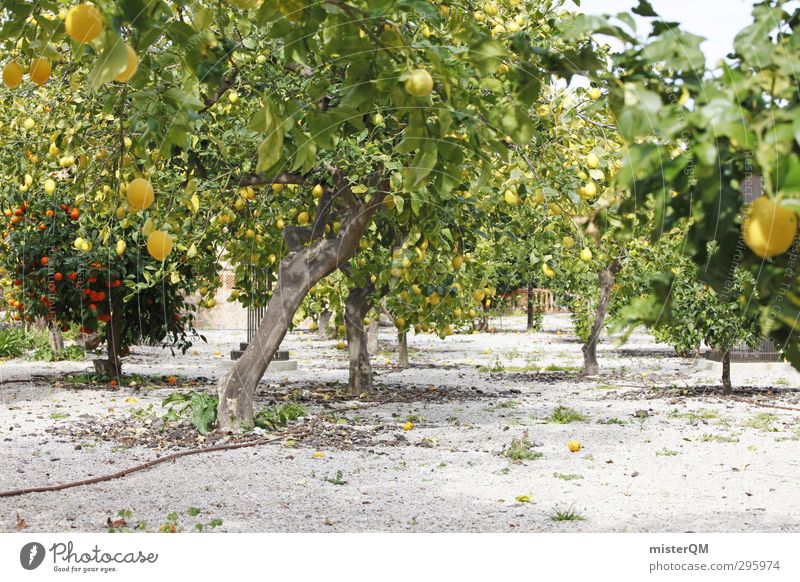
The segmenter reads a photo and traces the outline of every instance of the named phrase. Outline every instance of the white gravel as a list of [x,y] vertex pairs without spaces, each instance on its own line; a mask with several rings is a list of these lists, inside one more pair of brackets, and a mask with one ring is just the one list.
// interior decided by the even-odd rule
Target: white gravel
[[[132,515],[127,521],[153,531],[175,511],[182,531],[221,518],[217,531],[463,531],[467,532],[540,531],[800,531],[800,413],[776,409],[691,392],[655,395],[649,387],[716,385],[718,373],[690,360],[664,356],[669,351],[641,333],[620,349],[609,339],[600,347],[601,379],[587,381],[570,372],[556,382],[538,379],[533,370],[551,365],[579,367],[582,355],[565,316],[547,316],[544,333],[521,333],[521,318],[504,319],[502,332],[455,336],[443,342],[430,336],[410,337],[412,368],[400,372],[385,363],[395,359],[393,337],[389,329],[381,329],[382,348],[391,350],[375,356],[377,382],[402,390],[411,386],[436,387],[437,394],[458,388],[482,390],[480,397],[365,404],[358,412],[319,406],[308,407],[311,417],[341,415],[358,428],[388,425],[385,438],[406,437],[408,447],[376,443],[347,450],[272,445],[183,458],[119,480],[63,491],[0,499],[0,531],[14,531],[20,517],[29,531],[106,531],[106,521],[124,510]],[[112,472],[156,456],[154,449],[51,435],[45,429],[94,418],[123,418],[152,404],[158,414],[165,389],[77,389],[49,382],[58,373],[89,370],[89,362],[46,364],[17,360],[0,363],[0,490],[62,482]],[[137,348],[125,364],[125,373],[206,377],[208,387],[226,369],[229,350],[241,340],[242,332],[207,332],[209,342],[175,358],[156,348]],[[347,380],[345,354],[312,334],[295,331],[284,342],[301,369],[270,376],[260,390],[266,395],[270,383],[285,381],[292,385]],[[766,403],[800,409],[800,375],[784,366],[734,365],[735,384],[776,387],[778,395],[752,397]],[[543,457],[513,464],[499,453],[514,439],[526,433]],[[585,421],[557,425],[546,420],[558,405],[570,406],[587,417]],[[581,521],[552,521],[553,511],[572,507],[585,518]],[[567,451],[567,441],[576,437],[584,446],[578,454]],[[415,427],[406,433],[400,426],[410,416],[416,417]],[[197,517],[186,514],[189,506],[201,510]],[[532,502],[516,501],[525,494]]]

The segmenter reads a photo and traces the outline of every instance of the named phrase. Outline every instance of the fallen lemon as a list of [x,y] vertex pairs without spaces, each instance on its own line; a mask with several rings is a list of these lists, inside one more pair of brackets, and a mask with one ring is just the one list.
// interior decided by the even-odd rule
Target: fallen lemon
[[579,452],[581,449],[581,445],[580,441],[574,439],[569,441],[568,441],[567,445],[570,452],[574,452],[572,453]]
[[798,227],[797,215],[795,211],[781,206],[766,196],[761,196],[754,201],[748,210],[743,225],[743,234],[745,243],[755,254],[763,258],[767,258],[782,254],[790,248],[795,239]]
[[406,421],[402,426],[403,430],[408,431],[412,430],[414,425],[413,424],[411,421]]

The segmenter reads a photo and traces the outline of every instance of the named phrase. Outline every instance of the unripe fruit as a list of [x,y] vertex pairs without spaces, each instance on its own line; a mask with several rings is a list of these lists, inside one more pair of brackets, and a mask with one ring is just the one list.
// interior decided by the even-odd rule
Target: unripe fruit
[[565,236],[562,240],[562,245],[566,248],[570,248],[574,246],[575,242],[574,238],[570,236]]
[[580,258],[583,262],[587,263],[591,261],[593,256],[591,250],[588,248],[583,248],[580,254]]
[[44,189],[47,194],[52,195],[56,190],[56,185],[55,181],[51,179],[47,179],[44,185]]
[[433,78],[427,70],[423,69],[416,69],[410,73],[405,82],[405,88],[408,93],[417,97],[426,97],[432,92],[433,86]]
[[601,90],[596,87],[592,87],[587,93],[590,98],[595,101],[599,100],[601,98],[602,94]]

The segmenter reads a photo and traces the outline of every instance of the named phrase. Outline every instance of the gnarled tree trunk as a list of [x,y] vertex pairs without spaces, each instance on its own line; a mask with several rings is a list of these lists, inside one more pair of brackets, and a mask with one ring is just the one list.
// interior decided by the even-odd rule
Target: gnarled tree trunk
[[[313,227],[303,232],[285,230],[284,235],[290,251],[280,265],[278,277],[265,314],[254,337],[228,374],[219,381],[218,423],[221,430],[232,431],[251,426],[253,421],[253,401],[256,388],[284,337],[294,314],[311,287],[319,281],[346,263],[358,249],[358,244],[375,212],[381,204],[388,184],[379,181],[380,177],[376,172],[370,180],[372,186],[377,187],[378,192],[368,203],[358,200],[343,177],[334,173],[337,192],[332,197],[325,193],[318,204],[316,221]],[[347,211],[338,237],[327,239],[322,238],[325,226],[330,220],[333,201],[339,196]]]
[[603,327],[604,320],[607,312],[615,277],[620,269],[620,265],[618,261],[614,261],[599,273],[599,295],[597,307],[595,313],[595,319],[588,340],[583,346],[584,362],[584,375],[589,376],[595,376],[599,373],[599,369],[596,352],[597,346]]
[[357,395],[364,393],[370,393],[373,389],[372,369],[368,347],[368,333],[364,323],[364,319],[371,308],[375,289],[373,283],[367,282],[364,286],[352,289],[346,299],[344,316],[349,355],[349,377],[348,394]]

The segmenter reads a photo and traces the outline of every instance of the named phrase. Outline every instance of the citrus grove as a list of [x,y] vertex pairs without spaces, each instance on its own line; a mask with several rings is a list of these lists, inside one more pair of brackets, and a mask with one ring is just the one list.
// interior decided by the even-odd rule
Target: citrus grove
[[[703,58],[698,38],[659,18],[645,0],[633,12],[653,23],[653,33],[642,41],[630,15],[585,16],[568,0],[476,2],[472,1],[294,0],[31,2],[11,0],[2,4],[1,164],[2,266],[8,317],[19,322],[45,321],[53,332],[72,327],[104,338],[109,356],[97,369],[116,377],[128,347],[142,341],[187,348],[193,339],[195,309],[215,307],[222,263],[234,269],[233,302],[267,309],[248,348],[218,385],[218,425],[226,431],[254,425],[253,394],[290,328],[309,320],[350,352],[349,392],[356,396],[374,389],[367,330],[383,316],[395,325],[403,365],[408,365],[407,334],[435,333],[441,338],[480,329],[515,289],[547,288],[570,310],[588,377],[600,374],[596,346],[609,323],[627,327],[643,324],[680,351],[695,352],[702,342],[726,354],[740,341],[755,346],[768,334],[792,363],[800,366],[800,350],[793,332],[800,313],[794,254],[800,204],[800,106],[794,81],[799,20],[778,0],[760,3],[720,75]],[[267,290],[252,283],[266,272],[275,283]],[[616,53],[602,39],[613,36],[625,47]],[[530,306],[528,325],[535,329],[540,315]],[[703,324],[687,333],[687,320]]]

